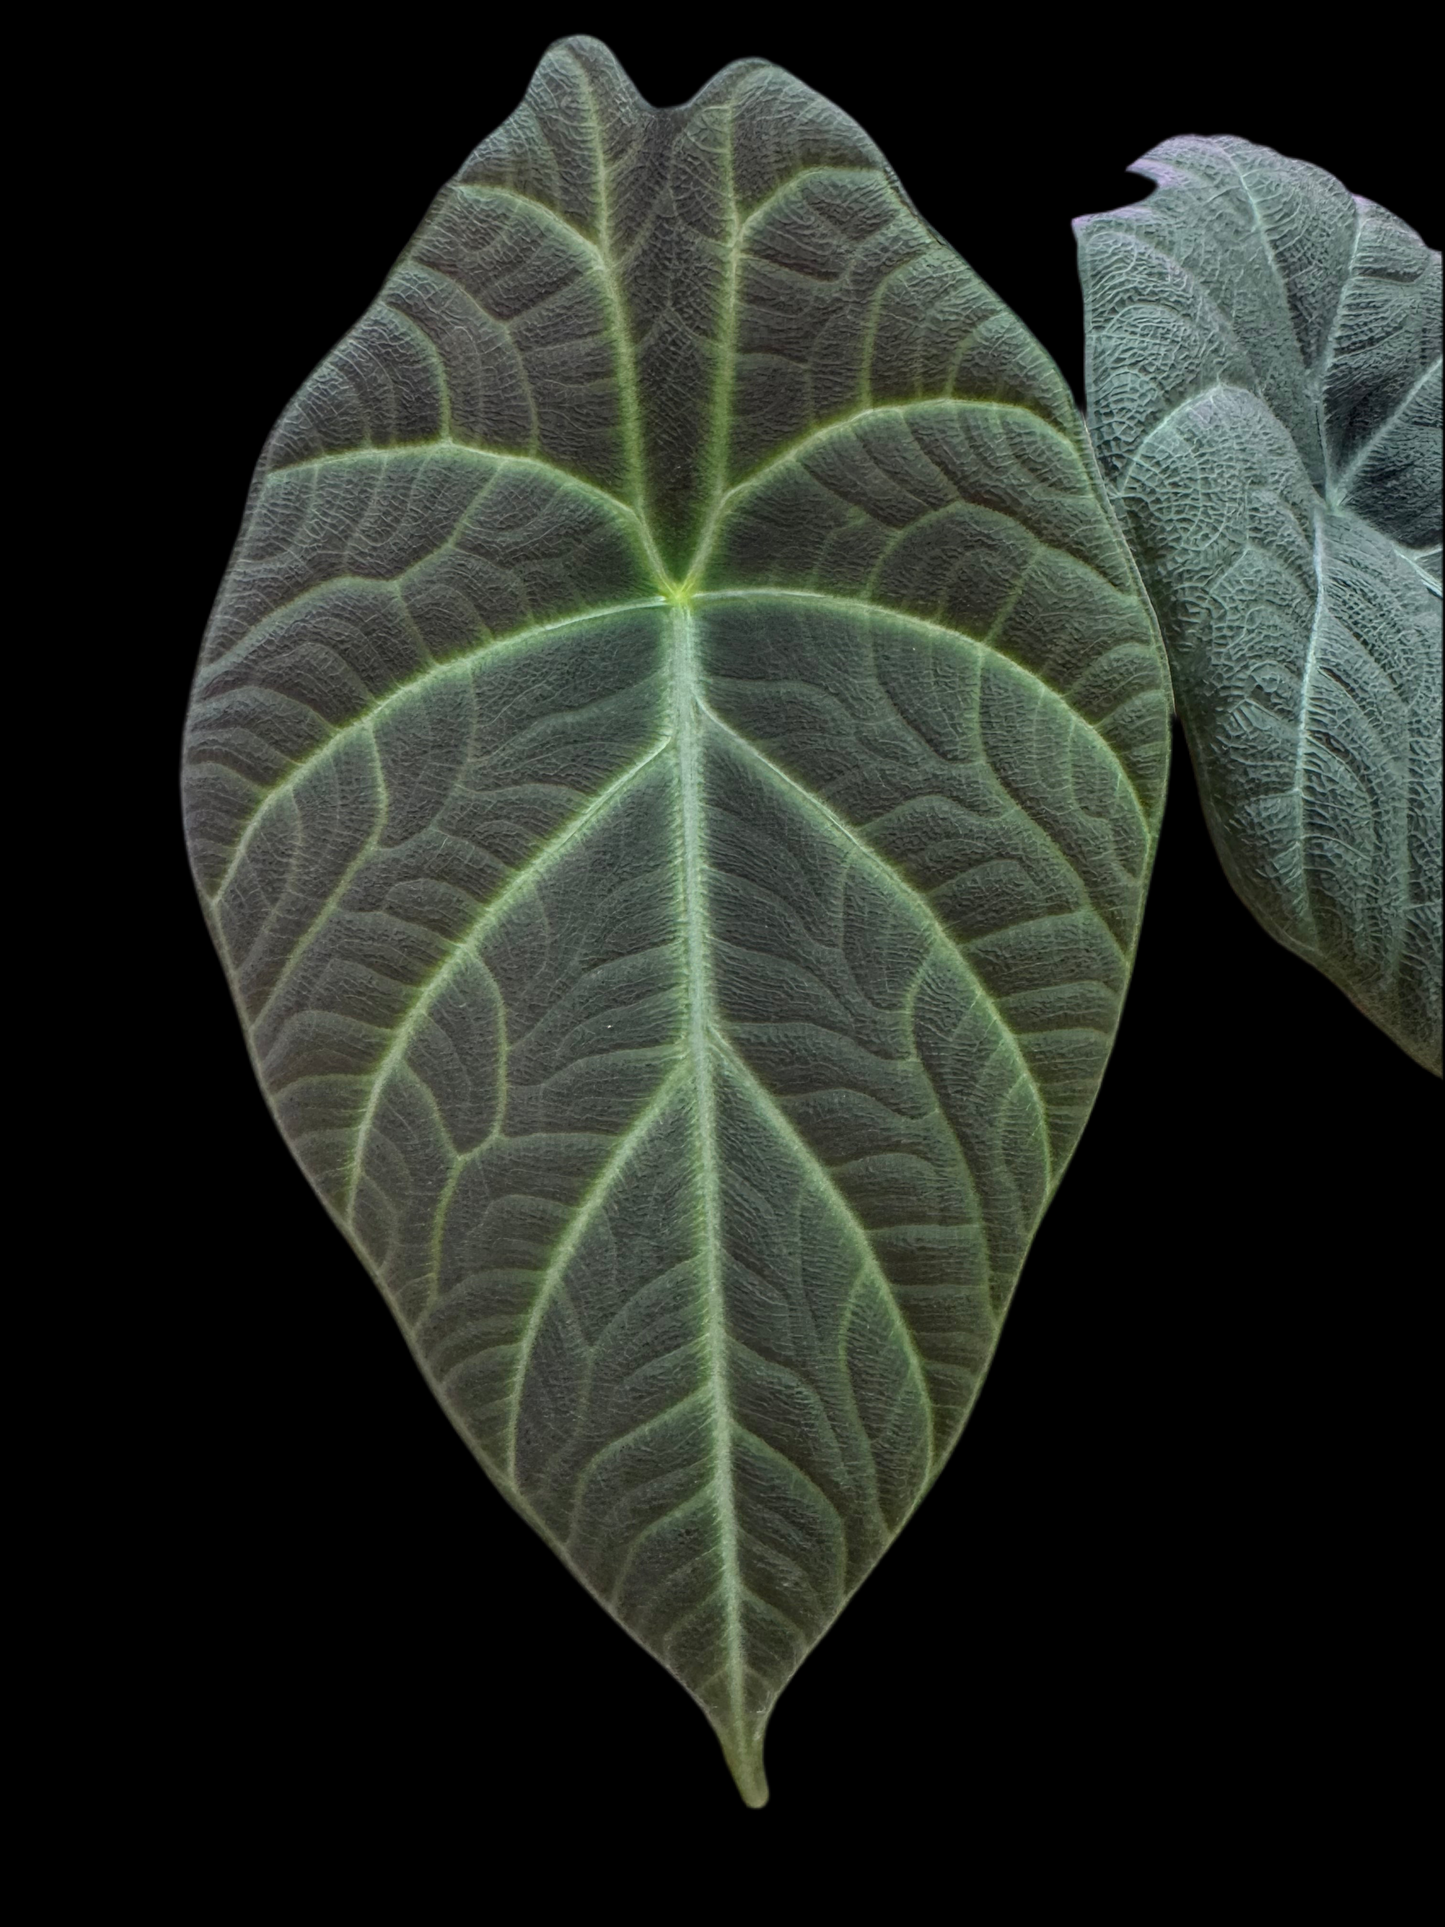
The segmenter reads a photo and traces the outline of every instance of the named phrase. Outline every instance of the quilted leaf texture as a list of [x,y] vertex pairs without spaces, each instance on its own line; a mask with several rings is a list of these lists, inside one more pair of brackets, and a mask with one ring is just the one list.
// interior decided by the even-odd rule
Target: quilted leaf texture
[[1174,688],[1216,847],[1234,886],[1268,932],[1324,972],[1419,1063],[1441,1070],[1441,256],[1391,213],[1350,193],[1326,172],[1235,138],[1167,141],[1135,167],[1158,185],[1145,203],[1076,222],[1086,312],[1088,408],[1101,467],[1153,600],[1169,652]]
[[766,63],[731,66],[682,109],[649,108],[602,46],[582,38],[549,51],[521,107],[444,189],[374,305],[287,407],[261,458],[243,529],[206,637],[185,739],[187,825],[195,873],[271,1108],[304,1171],[385,1294],[438,1398],[491,1479],[593,1593],[706,1710],[746,1800],[763,1802],[762,1733],[779,1691],[909,1516],[956,1442],[985,1371],[1027,1247],[1093,1103],[1125,992],[1166,777],[1169,711],[1163,649],[1065,386],[1041,348],[916,215],[868,138],[833,106]]

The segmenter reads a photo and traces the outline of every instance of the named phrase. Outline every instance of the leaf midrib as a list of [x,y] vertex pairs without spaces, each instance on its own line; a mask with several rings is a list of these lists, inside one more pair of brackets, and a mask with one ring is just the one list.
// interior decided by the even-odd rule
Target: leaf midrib
[[744,1707],[739,1529],[733,1476],[727,1318],[722,1273],[723,1231],[711,1034],[719,1022],[709,954],[705,872],[707,862],[702,807],[703,772],[698,733],[700,713],[693,619],[688,609],[678,606],[672,615],[673,735],[676,756],[681,837],[680,875],[685,946],[687,1053],[694,1089],[693,1113],[699,1161],[704,1265],[703,1319],[713,1422],[714,1485],[722,1539],[722,1586],[726,1607],[725,1640],[733,1725],[740,1739],[743,1735]]

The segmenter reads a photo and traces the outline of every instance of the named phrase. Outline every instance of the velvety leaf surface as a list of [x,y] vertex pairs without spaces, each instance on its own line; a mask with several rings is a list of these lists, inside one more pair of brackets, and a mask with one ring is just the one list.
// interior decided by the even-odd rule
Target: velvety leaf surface
[[763,1800],[762,1731],[779,1690],[902,1525],[953,1445],[979,1386],[1026,1248],[1094,1099],[1127,980],[1165,780],[1169,713],[1162,650],[1060,377],[1020,325],[913,213],[871,142],[840,111],[767,64],[729,67],[685,109],[653,111],[595,41],[553,47],[521,107],[444,190],[374,306],[303,388],[271,436],[205,644],[186,737],[187,825],[196,873],[271,1107],[298,1160],[386,1294],[439,1398],[493,1480],[592,1591],[702,1703],[748,1801]]
[[1322,970],[1407,1051],[1438,1073],[1441,1063],[1441,257],[1395,216],[1349,192],[1324,171],[1239,140],[1186,138],[1159,146],[1134,169],[1158,184],[1146,203],[1076,222],[1086,312],[1088,405],[1096,450],[1166,635],[1176,696],[1217,848],[1235,887],[1268,931]]

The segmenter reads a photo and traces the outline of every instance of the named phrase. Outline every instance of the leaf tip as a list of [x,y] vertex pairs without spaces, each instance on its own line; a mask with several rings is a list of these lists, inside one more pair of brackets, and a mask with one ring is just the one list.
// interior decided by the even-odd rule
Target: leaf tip
[[726,1761],[742,1799],[749,1808],[760,1809],[769,1802],[769,1789],[763,1764],[762,1734],[744,1736],[720,1732],[719,1736]]

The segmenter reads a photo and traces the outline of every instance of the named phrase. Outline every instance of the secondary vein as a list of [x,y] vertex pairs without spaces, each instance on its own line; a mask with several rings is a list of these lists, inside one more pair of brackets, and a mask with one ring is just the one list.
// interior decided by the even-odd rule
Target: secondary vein
[[496,896],[488,901],[452,945],[438,966],[422,981],[411,1004],[398,1025],[393,1041],[374,1072],[370,1095],[359,1122],[343,1212],[348,1221],[353,1218],[365,1151],[385,1086],[425,1018],[427,1010],[465,960],[521,892],[534,887],[538,878],[567,846],[604,812],[667,747],[666,739],[625,770],[532,855]]

